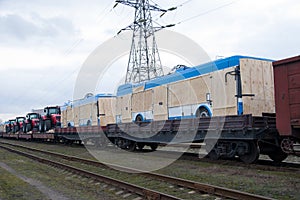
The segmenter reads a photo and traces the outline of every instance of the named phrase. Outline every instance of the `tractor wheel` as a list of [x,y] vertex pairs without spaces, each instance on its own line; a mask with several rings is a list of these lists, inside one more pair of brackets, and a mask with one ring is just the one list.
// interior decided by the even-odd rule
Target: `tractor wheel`
[[49,120],[45,120],[44,126],[44,130],[45,132],[51,129],[51,121]]
[[23,128],[23,133],[27,133],[26,126],[28,125],[25,123],[24,122],[23,126],[22,130]]
[[44,132],[44,123],[45,123],[42,119],[39,124],[39,132]]
[[30,124],[26,124],[26,128],[25,126],[26,132],[32,131],[31,130],[31,125]]
[[15,127],[15,133],[19,131],[20,130],[20,126],[18,125],[16,126]]

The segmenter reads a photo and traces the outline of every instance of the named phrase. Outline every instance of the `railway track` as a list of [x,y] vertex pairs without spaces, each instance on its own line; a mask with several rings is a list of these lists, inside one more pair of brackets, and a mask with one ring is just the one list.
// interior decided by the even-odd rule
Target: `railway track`
[[205,162],[214,163],[227,166],[238,166],[261,170],[276,171],[280,171],[284,172],[291,171],[291,172],[300,171],[300,163],[283,161],[279,163],[273,162],[275,161],[260,158],[255,164],[246,164],[237,159],[225,160],[220,159],[218,160],[212,160],[208,158],[202,157],[204,158],[199,159],[199,154],[195,153],[191,153],[187,152],[188,153],[184,153],[181,159],[191,160],[195,161],[196,160],[199,162]]
[[41,150],[36,148],[32,148],[21,145],[13,144],[4,142],[0,142],[0,147],[12,152],[20,154],[43,163],[67,170],[77,174],[101,181],[131,192],[136,194],[144,198],[149,199],[180,199],[180,198],[154,190],[139,186],[129,183],[105,176],[94,173],[89,171],[77,168],[70,165],[64,164],[40,157],[27,152],[11,148],[11,147],[20,148],[24,150],[29,151],[35,152],[55,157],[64,159],[69,161],[82,163],[93,166],[104,168],[110,168],[110,170],[118,171],[115,169],[118,169],[129,172],[134,172],[146,177],[149,178],[165,182],[182,188],[186,188],[192,190],[190,194],[197,193],[202,195],[207,194],[214,196],[225,198],[236,199],[256,199],[260,200],[272,199],[270,198],[239,191],[216,186],[201,183],[183,179],[173,177],[156,173],[144,172],[134,169],[110,164],[106,163],[101,163],[93,160],[83,159],[78,157],[61,154],[48,151]]
[[[290,172],[300,171],[300,162],[295,162],[283,161],[279,163],[277,163],[271,160],[267,159],[261,158],[254,164],[249,165],[242,162],[237,158],[235,159],[226,159],[212,160],[208,158],[206,158],[204,154],[199,155],[199,153],[195,152],[184,152],[180,158],[178,159],[183,160],[187,160],[208,163],[217,164],[227,166],[234,166],[245,167],[253,169],[261,170],[276,171],[287,172],[292,171]],[[163,157],[168,158],[174,154],[178,155],[179,152],[175,150],[170,151],[166,150],[162,150],[158,149],[157,151],[160,151],[159,156]],[[144,149],[142,150],[137,150],[142,152],[143,153],[150,152],[153,150],[149,149]],[[83,147],[82,144],[73,144],[74,146]],[[93,145],[89,145],[89,148],[93,150],[94,146]],[[65,144],[61,144],[59,143],[55,145],[60,145],[65,146]],[[107,148],[111,148],[109,145],[108,147],[104,147]],[[97,147],[94,149],[97,150]],[[201,156],[200,160],[199,156]],[[140,152],[135,152],[138,153]]]

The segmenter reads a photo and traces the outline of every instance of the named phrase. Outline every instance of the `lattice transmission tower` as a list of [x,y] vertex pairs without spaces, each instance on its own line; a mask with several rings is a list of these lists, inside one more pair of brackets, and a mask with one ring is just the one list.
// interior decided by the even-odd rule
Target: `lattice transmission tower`
[[137,83],[145,81],[163,75],[163,71],[159,54],[155,38],[155,32],[163,28],[172,26],[172,25],[157,27],[153,27],[151,11],[156,11],[163,12],[163,14],[173,9],[164,10],[160,8],[156,5],[150,5],[148,0],[116,0],[116,4],[114,7],[119,3],[135,8],[135,15],[133,23],[127,27],[120,30],[119,33],[124,30],[133,30],[132,42],[127,69],[125,83]]

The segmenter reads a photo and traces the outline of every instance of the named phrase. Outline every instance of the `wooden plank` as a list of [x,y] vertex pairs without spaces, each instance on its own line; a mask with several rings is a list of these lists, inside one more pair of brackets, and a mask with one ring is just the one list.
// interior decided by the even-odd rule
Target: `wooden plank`
[[122,122],[131,122],[131,108],[132,110],[131,103],[131,94],[128,94],[121,97],[122,100],[121,103],[121,108]]
[[121,115],[122,113],[122,106],[123,102],[122,104],[123,98],[121,97],[117,97],[116,100],[116,115]]
[[73,107],[74,117],[74,126],[77,127],[79,126],[79,107],[75,106],[77,107]]
[[153,88],[153,112],[154,120],[166,120],[168,119],[167,98],[167,94],[168,90],[167,86],[161,86]]
[[115,123],[116,104],[116,98],[112,97],[114,98],[99,98],[98,101],[99,108],[100,120],[100,126],[106,126],[106,125],[111,123]]
[[145,104],[146,99],[145,96],[146,91],[141,91],[143,92],[140,92],[132,94],[132,112],[141,112],[146,110],[145,106],[146,102]]
[[271,62],[251,59],[241,59],[240,62],[242,85],[243,94],[254,94],[254,97],[243,97],[244,107],[244,114],[251,114],[261,116],[263,112],[275,112],[274,89],[274,84],[272,64]]
[[275,103],[274,84],[274,76],[272,63],[264,61],[263,64],[263,68],[264,86],[265,99],[264,101],[265,107],[263,112],[275,113]]
[[206,93],[209,93],[210,91],[209,81],[207,81],[207,78],[211,76],[209,74],[203,76],[190,79],[190,84],[191,94],[192,98],[195,98],[189,103],[193,104],[201,102],[206,102]]
[[131,112],[137,112],[152,111],[153,109],[153,105],[152,101],[153,97],[153,92],[151,88],[150,90],[148,90],[132,94],[132,100],[131,98],[132,105],[131,103],[132,107]]
[[151,89],[144,92],[144,94],[143,108],[146,112],[147,111],[153,110],[153,90]]
[[63,127],[66,127],[67,125],[67,110],[63,110],[62,112],[61,110],[61,122]]
[[230,75],[227,75],[227,83],[225,80],[225,74],[234,70],[234,66],[223,70],[221,70],[211,73],[211,75],[206,77],[206,82],[208,82],[211,93],[212,103],[213,112],[214,116],[227,115],[237,114],[236,113],[236,97],[235,99],[236,91],[236,84],[235,77]]
[[192,102],[191,93],[191,89],[190,91],[191,86],[189,80],[183,80],[185,81],[181,81],[169,84],[168,87],[168,103],[169,107],[181,106],[182,105],[187,104],[191,104]]

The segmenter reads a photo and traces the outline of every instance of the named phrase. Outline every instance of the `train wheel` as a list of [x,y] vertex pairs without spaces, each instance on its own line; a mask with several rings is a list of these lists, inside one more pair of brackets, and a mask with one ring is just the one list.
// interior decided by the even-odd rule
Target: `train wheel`
[[293,146],[294,142],[289,138],[286,138],[282,140],[281,144],[281,148],[283,152],[288,153],[292,153],[294,150]]
[[288,154],[284,152],[283,152],[281,148],[276,148],[274,152],[269,154],[268,153],[269,158],[273,160],[274,162],[279,163],[286,159],[288,156]]
[[208,155],[209,159],[214,160],[218,160],[220,156],[219,155],[214,149],[212,150],[208,153]]
[[136,150],[137,145],[136,142],[130,141],[128,147],[127,145],[127,150],[132,152]]
[[249,153],[239,156],[240,159],[245,163],[249,164],[254,163],[258,160],[260,151],[259,150],[258,145],[254,142],[250,142],[248,143],[249,145]]
[[152,151],[155,151],[157,149],[158,145],[157,143],[152,143],[154,144],[150,144],[150,147]]
[[116,145],[120,148],[128,151],[134,151],[136,150],[137,144],[136,142],[124,139],[119,138],[115,140]]
[[145,144],[143,143],[137,143],[137,147],[140,151],[141,150],[145,147]]

